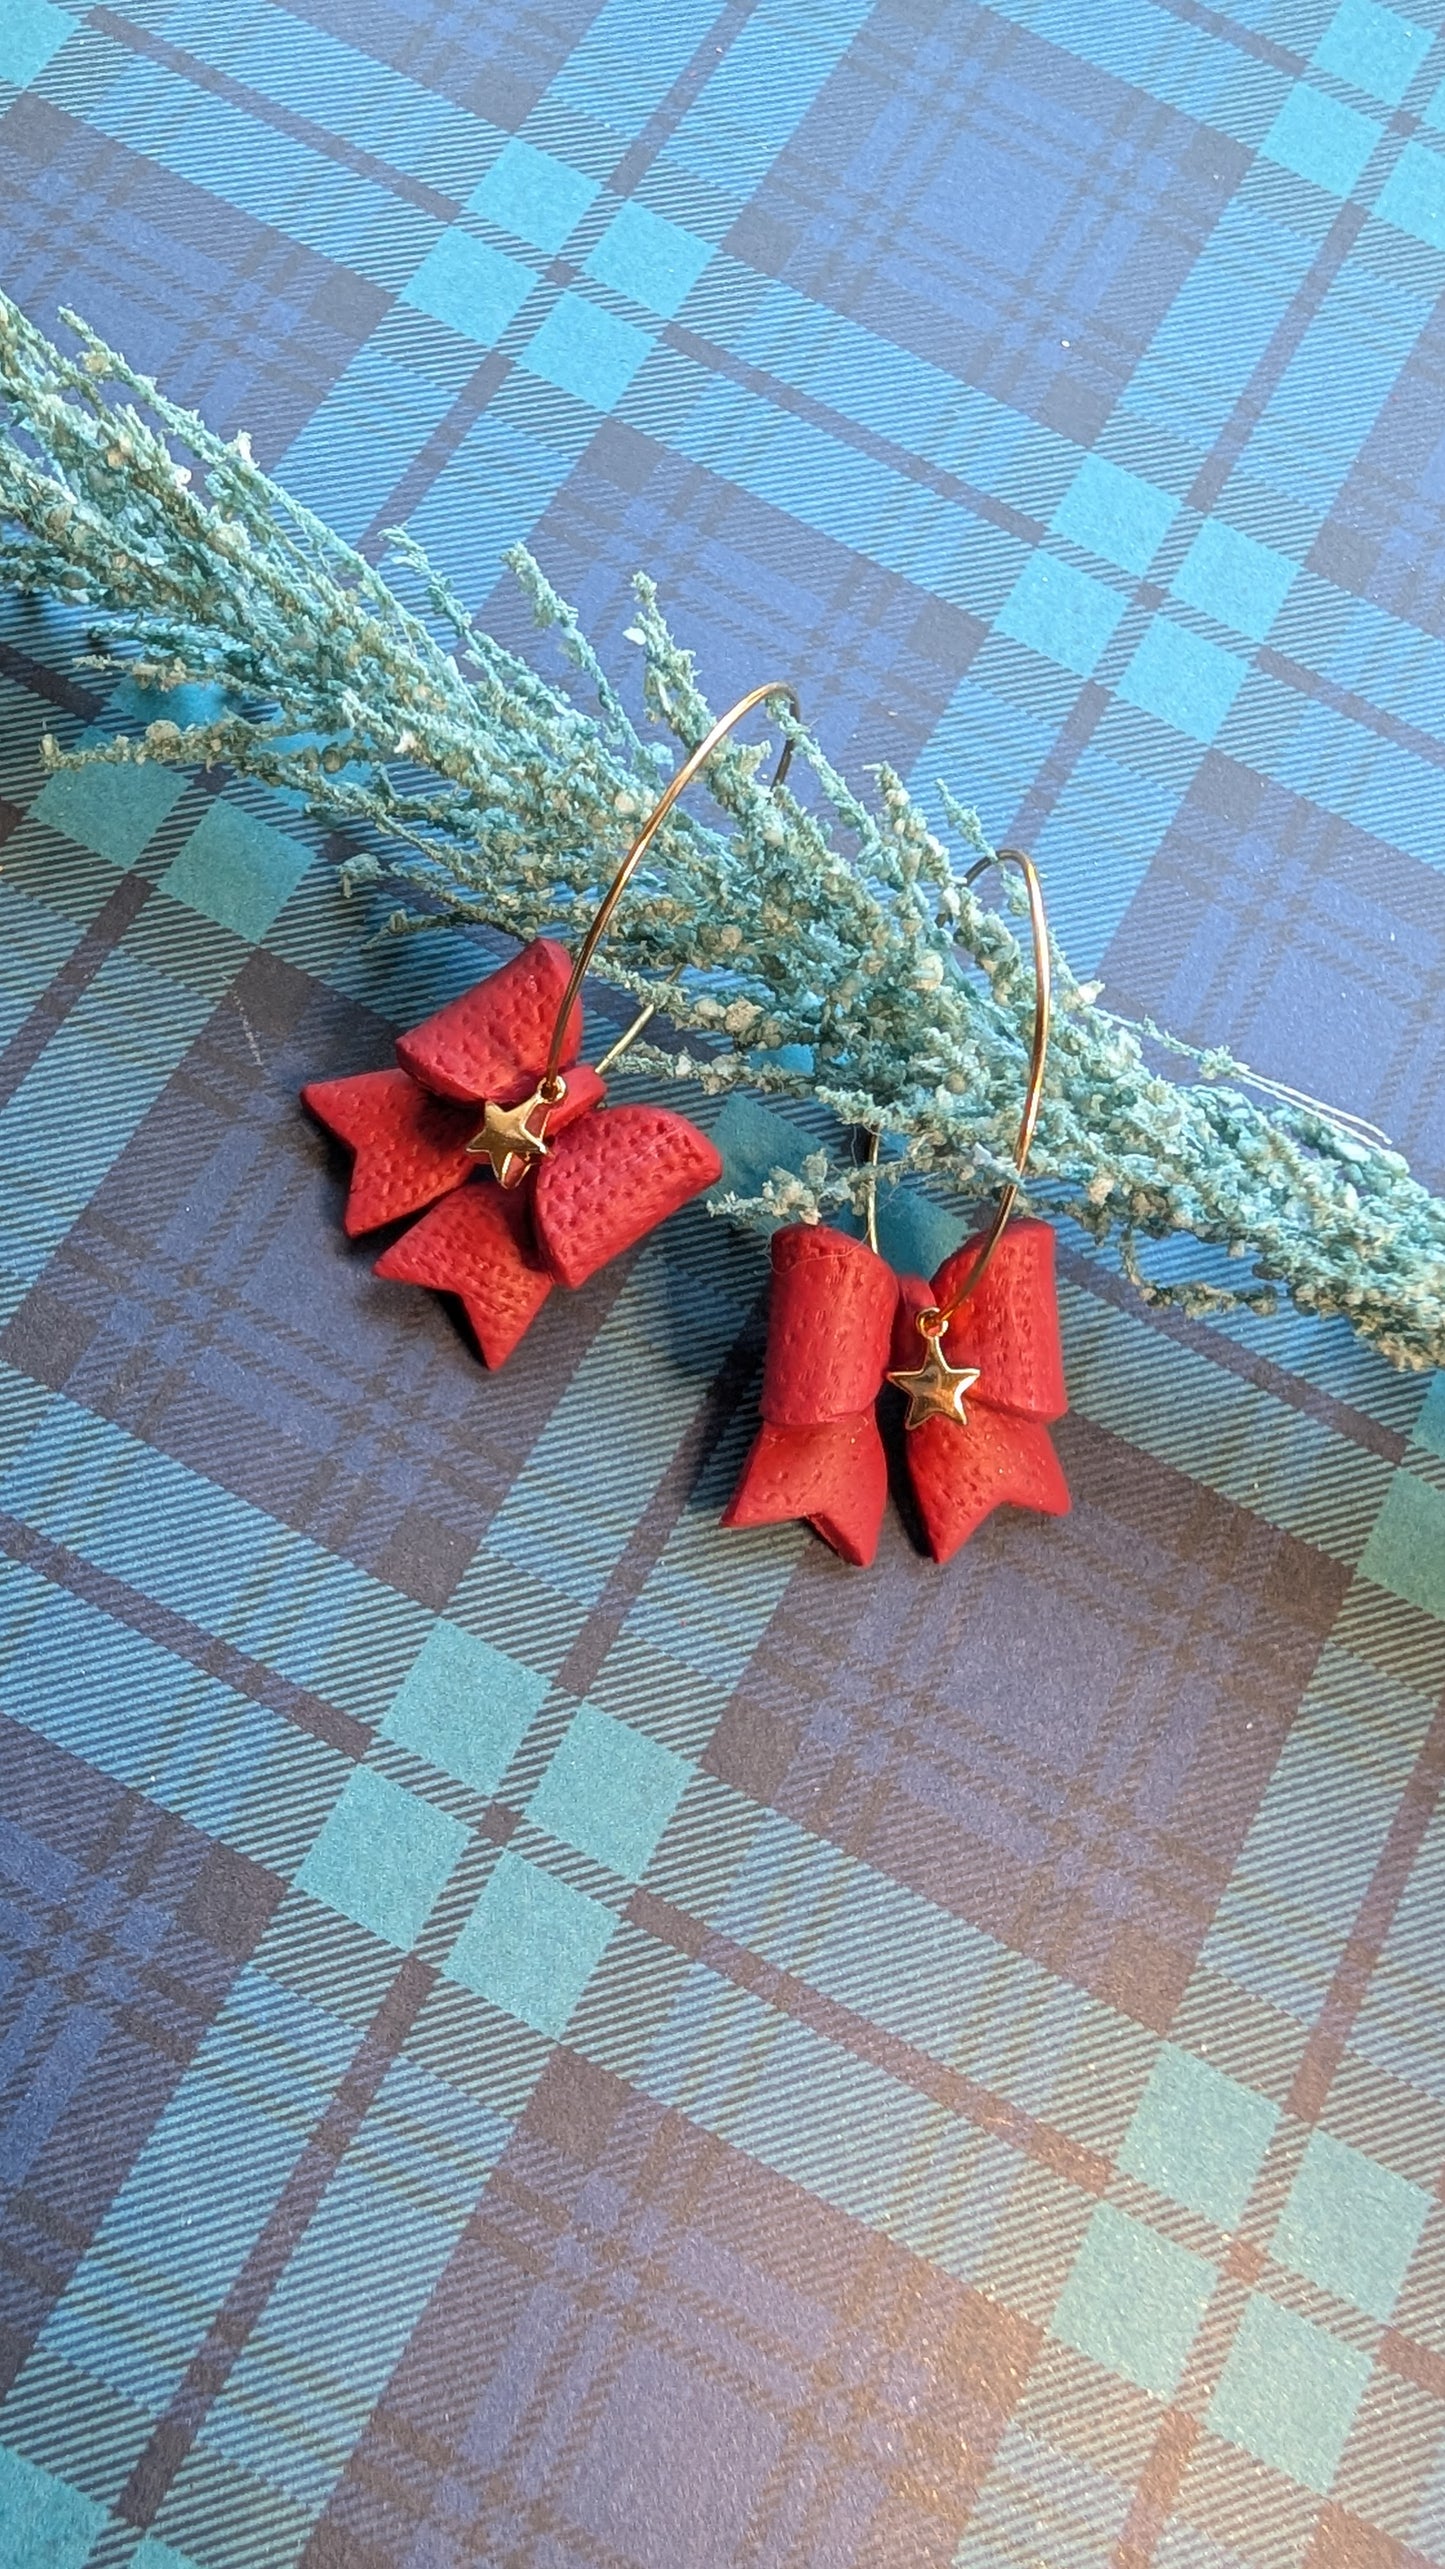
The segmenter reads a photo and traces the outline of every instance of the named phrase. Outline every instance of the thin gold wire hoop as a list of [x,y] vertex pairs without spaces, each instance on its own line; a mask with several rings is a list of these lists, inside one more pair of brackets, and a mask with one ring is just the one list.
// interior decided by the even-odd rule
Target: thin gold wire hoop
[[[928,1308],[917,1315],[917,1327],[925,1339],[940,1340],[953,1318],[973,1294],[994,1257],[1017,1202],[1019,1186],[1031,1150],[1041,1103],[1052,1013],[1051,951],[1041,885],[1031,858],[1020,850],[1001,847],[994,855],[979,859],[965,874],[964,881],[970,886],[991,863],[1016,865],[1022,873],[1026,887],[1035,966],[1035,1000],[1029,1072],[1014,1155],[1015,1175],[1004,1184],[991,1225],[961,1286],[945,1306]],[[877,1161],[877,1135],[870,1156]]]
[[865,1236],[867,1245],[875,1254],[879,1254],[879,1241],[877,1219],[877,1177],[881,1139],[880,1129],[872,1126],[869,1130],[864,1164],[870,1174],[865,1210]]
[[[756,706],[774,697],[785,697],[795,721],[801,719],[798,695],[789,682],[775,681],[753,688],[718,718],[678,768],[629,847],[579,947],[555,1021],[540,1093],[543,1101],[554,1104],[564,1089],[559,1073],[567,1023],[589,967],[630,880],[667,815],[724,738]],[[793,741],[786,738],[768,790],[775,791],[786,778],[793,754]]]

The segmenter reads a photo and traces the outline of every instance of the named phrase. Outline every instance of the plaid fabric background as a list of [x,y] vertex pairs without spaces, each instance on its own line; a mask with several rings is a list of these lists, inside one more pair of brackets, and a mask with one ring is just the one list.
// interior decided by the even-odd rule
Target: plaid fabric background
[[[764,1253],[693,1211],[541,1321],[505,1372],[484,1376],[439,1300],[379,1284],[339,1232],[340,1160],[296,1108],[299,1081],[383,1063],[392,1033],[472,977],[476,947],[365,944],[324,837],[255,793],[141,770],[42,781],[37,743],[109,722],[73,620],[0,602],[0,1323],[3,2040],[0,2553],[6,2569],[437,2569],[471,2560],[552,2569],[1404,2568],[1445,2558],[1445,1823],[1445,1399],[1322,1326],[1153,1320],[1074,1236],[1061,1241],[1072,1517],[1000,1516],[942,1573],[890,1522],[876,1573],[851,1573],[799,1529],[724,1538],[716,1519],[756,1417]],[[1445,55],[1435,0],[521,0],[0,0],[0,276],[42,323],[68,301],[364,545],[404,518],[490,621],[534,650],[497,559],[525,536],[621,672],[633,568],[650,568],[715,700],[786,670],[840,763],[948,779],[1041,861],[1061,936],[1115,1000],[1384,1123],[1434,1185],[1445,1183],[1445,319]],[[734,1116],[722,1138],[765,1157],[790,1137]]]

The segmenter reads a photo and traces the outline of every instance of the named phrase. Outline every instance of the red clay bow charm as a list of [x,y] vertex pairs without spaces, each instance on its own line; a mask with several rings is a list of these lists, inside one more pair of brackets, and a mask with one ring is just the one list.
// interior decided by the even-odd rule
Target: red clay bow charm
[[503,968],[398,1040],[399,1067],[308,1085],[301,1094],[312,1113],[356,1155],[343,1226],[352,1236],[431,1207],[376,1263],[379,1276],[458,1294],[488,1366],[501,1365],[523,1336],[556,1282],[575,1288],[719,1177],[722,1165],[712,1143],[686,1119],[660,1109],[632,1104],[597,1113],[607,1091],[597,1071],[579,1061],[583,1010],[573,1002],[556,1046],[560,1067],[549,1081],[546,1068],[572,971],[570,955],[557,943],[541,939],[526,947]]
[[874,1557],[887,1495],[887,1472],[874,1406],[886,1375],[909,1395],[908,1469],[930,1550],[938,1561],[947,1561],[996,1505],[1010,1503],[1051,1515],[1068,1512],[1069,1494],[1046,1425],[1066,1410],[1053,1274],[1053,1234],[1046,1224],[1021,1219],[1005,1233],[967,1301],[937,1333],[921,1334],[917,1316],[942,1311],[975,1264],[986,1234],[975,1235],[948,1259],[932,1282],[897,1277],[870,1248],[825,1226],[789,1228],[774,1234],[772,1301],[759,1433],[722,1523],[742,1528],[803,1516],[844,1559],[865,1566]]
[[[597,1112],[606,1094],[600,1072],[580,1062],[583,979],[629,881],[668,812],[728,733],[754,706],[780,696],[799,713],[792,687],[771,681],[739,698],[684,758],[628,848],[573,958],[554,941],[535,940],[495,974],[398,1040],[400,1068],[309,1085],[301,1094],[314,1115],[356,1154],[344,1226],[353,1235],[431,1207],[377,1262],[378,1275],[459,1295],[488,1366],[501,1365],[523,1336],[555,1283],[576,1288],[721,1176],[721,1159],[707,1137],[680,1115],[636,1104]],[[781,784],[793,752],[787,739],[774,772],[773,785]]]
[[[1050,947],[1040,885],[1030,858],[1003,848],[968,870],[968,883],[991,862],[1015,864],[1025,880],[1034,956],[1033,1024],[1027,1083],[1012,1168],[990,1223],[949,1256],[932,1281],[896,1277],[872,1247],[822,1225],[779,1231],[772,1240],[773,1292],[761,1406],[763,1423],[722,1523],[739,1528],[804,1517],[844,1559],[865,1566],[875,1556],[888,1479],[873,1407],[885,1378],[907,1394],[907,1465],[928,1546],[937,1561],[947,1561],[994,1508],[1006,1502],[1054,1516],[1070,1509],[1068,1491],[1047,1427],[1067,1409],[1053,1274],[1054,1236],[1041,1222],[1013,1217],[1041,1106],[1051,1013]],[[874,1236],[878,1137],[868,1231]]]

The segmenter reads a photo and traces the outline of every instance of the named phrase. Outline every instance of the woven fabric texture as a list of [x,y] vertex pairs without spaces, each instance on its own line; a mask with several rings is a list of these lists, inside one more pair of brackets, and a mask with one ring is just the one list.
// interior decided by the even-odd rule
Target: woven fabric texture
[[[717,1522],[757,1424],[766,1251],[693,1207],[576,1295],[556,1292],[506,1370],[486,1376],[442,1300],[377,1278],[340,1229],[344,1167],[296,1091],[367,1067],[504,950],[432,936],[379,944],[336,882],[346,842],[215,776],[43,774],[38,745],[123,724],[73,618],[0,599],[0,2065],[0,2561],[6,2569],[1144,2569],[1408,2569],[1445,2559],[1445,1391],[1363,1356],[1342,1327],[1150,1319],[1106,1258],[1060,1240],[1070,1518],[999,1514],[940,1572],[890,1509],[875,1570],[852,1572],[800,1528],[725,1534]],[[498,561],[524,537],[626,683],[631,572],[648,567],[716,702],[786,671],[839,764],[948,780],[1039,862],[1062,939],[1115,1002],[1382,1123],[1436,1187],[1445,1182],[1445,40],[1430,0],[98,0],[0,0],[0,280],[44,324],[68,302],[367,549],[404,521],[497,630],[538,651]],[[735,1175],[789,1156],[797,1130],[740,1105],[711,1120]],[[896,1262],[932,1271],[970,1213],[918,1198]]]

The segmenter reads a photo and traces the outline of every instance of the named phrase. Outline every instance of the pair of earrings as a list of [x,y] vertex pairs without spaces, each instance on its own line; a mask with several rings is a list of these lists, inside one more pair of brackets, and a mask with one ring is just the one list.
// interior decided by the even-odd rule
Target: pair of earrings
[[[420,1214],[376,1263],[379,1276],[457,1294],[489,1367],[510,1356],[556,1284],[576,1288],[722,1175],[713,1143],[682,1115],[639,1105],[605,1106],[605,1075],[650,1018],[649,1006],[595,1067],[582,1062],[581,984],[626,887],[666,815],[727,733],[757,704],[780,695],[798,712],[792,688],[772,683],[752,690],[719,719],[679,768],[630,846],[573,960],[552,940],[535,940],[488,979],[397,1040],[398,1067],[307,1085],[302,1100],[354,1157],[343,1226],[351,1237]],[[1007,1502],[1055,1515],[1069,1508],[1068,1492],[1046,1426],[1066,1409],[1053,1278],[1053,1236],[1046,1224],[1013,1219],[1018,1181],[1005,1186],[991,1224],[946,1260],[932,1281],[896,1276],[878,1253],[872,1198],[866,1243],[820,1223],[777,1232],[760,1429],[722,1523],[739,1528],[803,1517],[849,1562],[872,1561],[886,1504],[889,1474],[875,1409],[886,1379],[907,1394],[907,1455],[914,1496],[932,1555],[946,1560],[995,1506]],[[1022,1173],[1038,1119],[1050,1018],[1049,948],[1038,879],[1028,858],[1002,850],[1025,873],[1035,956],[1035,1016],[1029,1078],[1014,1163]],[[792,757],[787,741],[771,783],[781,785]],[[469,1183],[484,1162],[494,1183]]]

